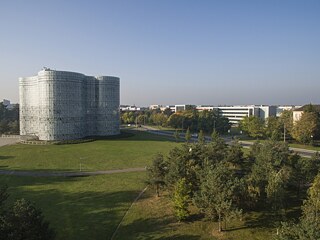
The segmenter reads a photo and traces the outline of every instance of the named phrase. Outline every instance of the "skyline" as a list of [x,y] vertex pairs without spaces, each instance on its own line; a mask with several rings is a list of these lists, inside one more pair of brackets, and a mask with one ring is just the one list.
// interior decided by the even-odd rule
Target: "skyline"
[[0,46],[1,55],[0,62],[0,97],[18,103],[18,77],[34,76],[45,66],[53,69],[79,72],[91,75],[108,75],[119,76],[121,80],[121,104],[145,106],[153,104],[209,104],[213,105],[228,104],[285,104],[300,105],[320,102],[318,91],[320,87],[320,34],[319,23],[320,1],[267,1],[263,2],[249,1],[203,1],[199,2],[189,1],[153,1],[97,1],[93,3],[82,1],[57,1],[38,4],[34,1],[12,1],[3,3],[0,12],[0,29],[1,33]]

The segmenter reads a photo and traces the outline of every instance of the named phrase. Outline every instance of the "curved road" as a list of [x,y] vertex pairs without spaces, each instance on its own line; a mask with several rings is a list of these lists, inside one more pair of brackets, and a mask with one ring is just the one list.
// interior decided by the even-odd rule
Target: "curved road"
[[6,170],[0,170],[0,175],[7,175],[22,176],[43,177],[78,177],[87,176],[100,175],[109,174],[120,173],[137,172],[141,172],[146,171],[146,168],[129,168],[127,169],[123,169],[107,170],[103,171],[83,172],[58,172],[38,171],[26,171]]
[[[146,131],[153,134],[161,135],[171,137],[173,137],[174,132],[172,131],[165,131],[159,130],[155,128],[147,126],[142,126],[139,130],[139,128],[135,130]],[[292,152],[296,153],[302,157],[309,158],[310,158],[318,151],[305,149],[289,147],[289,150],[294,151]],[[239,141],[240,144],[245,148],[250,148],[250,146],[254,144],[253,142],[245,141]],[[231,137],[224,137],[225,142],[229,145],[232,140]],[[192,136],[191,141],[195,142],[197,141],[197,137],[193,137]],[[211,138],[209,137],[205,137],[206,142],[207,141],[211,141]],[[180,133],[180,137],[183,138],[185,137],[184,133]]]

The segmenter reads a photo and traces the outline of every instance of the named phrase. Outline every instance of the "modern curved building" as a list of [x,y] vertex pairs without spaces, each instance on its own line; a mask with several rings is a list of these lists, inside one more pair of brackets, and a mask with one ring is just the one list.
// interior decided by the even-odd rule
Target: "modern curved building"
[[19,78],[20,108],[20,135],[33,136],[38,137],[39,140],[64,140],[77,139],[89,136],[104,136],[120,134],[119,98],[120,94],[120,79],[116,77],[104,76],[94,77],[75,72],[57,71],[45,68],[35,76],[23,78]]

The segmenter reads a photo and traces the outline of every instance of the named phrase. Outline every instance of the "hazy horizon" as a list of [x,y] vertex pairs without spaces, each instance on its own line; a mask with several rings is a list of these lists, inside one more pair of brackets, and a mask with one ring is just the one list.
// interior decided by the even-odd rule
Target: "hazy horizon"
[[0,46],[0,100],[9,99],[14,103],[19,101],[18,77],[33,76],[45,66],[52,69],[78,72],[88,75],[110,75],[120,77],[121,95],[121,104],[147,106],[152,104],[239,105],[247,104],[292,105],[301,105],[309,103],[320,103],[319,91],[320,87],[320,1],[313,0],[307,1],[179,1],[68,1],[37,2],[20,0],[1,3],[0,12],[0,29],[1,33]]

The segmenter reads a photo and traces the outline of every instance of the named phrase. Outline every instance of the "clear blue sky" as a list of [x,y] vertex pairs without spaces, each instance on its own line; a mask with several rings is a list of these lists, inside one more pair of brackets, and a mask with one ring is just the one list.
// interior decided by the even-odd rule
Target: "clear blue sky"
[[185,103],[198,104],[291,104],[320,103],[320,0],[267,0],[263,1],[257,0],[248,1],[242,0],[199,1],[177,0],[79,1],[73,0],[36,1],[30,0],[26,1],[4,0],[0,6],[0,99],[7,98],[14,102],[18,102],[18,77],[35,75],[43,66],[58,70],[65,70],[81,72],[87,75],[112,75],[121,77],[121,104],[147,105],[152,104],[181,104]]

